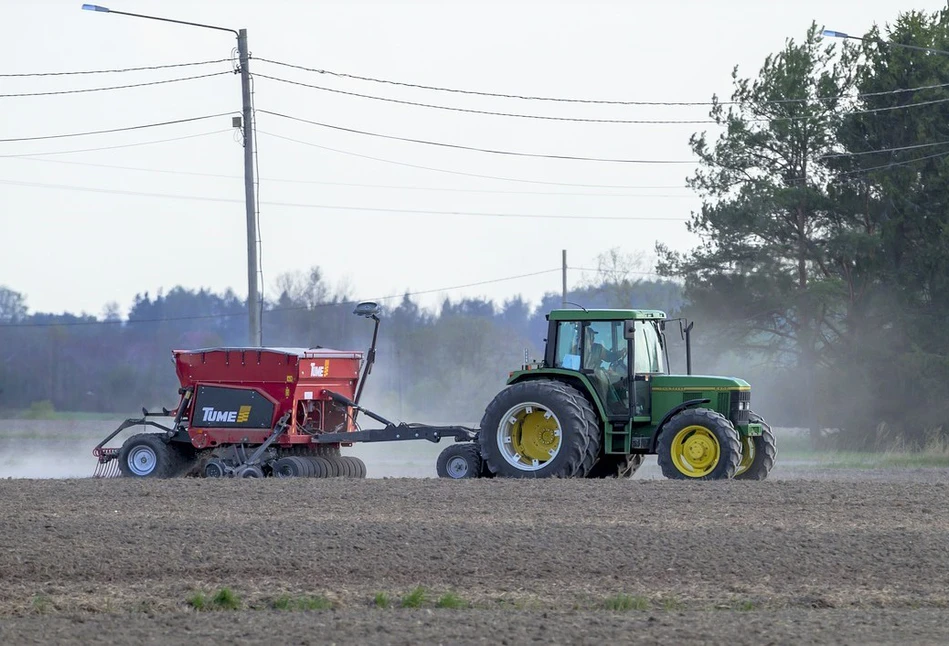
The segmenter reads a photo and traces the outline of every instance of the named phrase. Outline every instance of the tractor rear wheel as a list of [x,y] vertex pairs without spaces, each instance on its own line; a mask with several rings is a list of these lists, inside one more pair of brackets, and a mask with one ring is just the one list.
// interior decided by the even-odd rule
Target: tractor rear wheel
[[436,472],[439,478],[461,479],[478,478],[483,470],[483,463],[478,445],[471,443],[461,443],[448,446],[439,454],[436,464]]
[[564,383],[550,380],[532,380],[511,385],[500,392],[487,407],[481,422],[479,438],[481,453],[491,472],[500,477],[530,478],[557,477],[584,477],[592,465],[587,462],[588,455],[599,453],[601,431],[592,405],[577,389]]
[[587,474],[586,478],[631,478],[643,463],[645,456],[642,454],[609,454],[601,457]]
[[741,459],[741,446],[738,434],[731,422],[719,413],[706,408],[689,408],[674,415],[664,427],[659,438],[658,453],[658,462],[664,476],[671,479],[694,479],[709,480],[728,479],[734,476]]
[[751,411],[750,422],[762,424],[762,435],[751,437],[745,436],[741,438],[742,454],[740,463],[735,475],[735,479],[754,480],[765,480],[776,461],[776,442],[774,434],[770,426],[757,414]]
[[141,433],[130,437],[124,442],[120,450],[118,458],[120,471],[125,477],[150,478],[170,478],[176,476],[181,468],[179,453],[165,441],[161,434],[153,433]]

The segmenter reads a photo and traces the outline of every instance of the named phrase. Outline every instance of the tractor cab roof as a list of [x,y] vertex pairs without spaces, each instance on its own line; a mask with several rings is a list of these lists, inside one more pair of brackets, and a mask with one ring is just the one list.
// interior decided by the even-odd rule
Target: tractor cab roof
[[601,309],[589,310],[567,309],[553,310],[547,315],[547,319],[553,321],[582,321],[625,320],[657,320],[666,318],[666,314],[658,310],[630,309]]

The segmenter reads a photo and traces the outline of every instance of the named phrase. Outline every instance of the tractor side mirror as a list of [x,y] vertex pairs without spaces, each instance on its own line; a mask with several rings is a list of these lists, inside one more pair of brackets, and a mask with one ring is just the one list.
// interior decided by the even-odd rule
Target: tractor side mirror
[[374,318],[381,312],[381,308],[377,303],[369,301],[358,303],[352,314],[368,318]]

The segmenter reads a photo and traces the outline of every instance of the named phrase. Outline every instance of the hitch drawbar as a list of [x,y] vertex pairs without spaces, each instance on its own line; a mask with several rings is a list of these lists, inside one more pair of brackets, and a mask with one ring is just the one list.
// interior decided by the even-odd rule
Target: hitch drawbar
[[418,424],[395,423],[363,407],[341,394],[324,389],[321,394],[342,405],[363,413],[367,416],[385,425],[383,429],[375,429],[337,433],[326,433],[313,435],[312,443],[334,443],[383,442],[424,439],[437,444],[443,437],[452,437],[457,442],[475,442],[478,436],[478,429],[461,426],[437,426]]

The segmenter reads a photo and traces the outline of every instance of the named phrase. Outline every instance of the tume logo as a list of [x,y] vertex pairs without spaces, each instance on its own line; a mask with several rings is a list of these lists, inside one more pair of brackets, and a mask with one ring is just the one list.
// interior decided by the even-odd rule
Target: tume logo
[[311,362],[310,367],[310,377],[329,377],[330,360],[326,359],[321,367],[319,364],[318,366],[316,362]]
[[250,405],[240,406],[239,411],[232,411],[218,410],[211,407],[202,407],[203,416],[202,421],[207,422],[244,423],[248,422],[252,407]]

